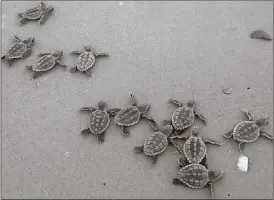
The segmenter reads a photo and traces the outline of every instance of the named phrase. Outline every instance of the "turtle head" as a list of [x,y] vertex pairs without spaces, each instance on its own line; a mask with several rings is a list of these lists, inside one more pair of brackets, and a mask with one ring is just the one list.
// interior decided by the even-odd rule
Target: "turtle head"
[[161,131],[165,136],[169,137],[173,132],[173,126],[171,125],[168,125],[164,126],[164,127]]
[[264,127],[268,125],[269,121],[269,117],[265,117],[267,118],[261,118],[255,121],[256,125],[260,127]]
[[85,51],[91,52],[92,51],[92,47],[89,45],[85,46],[84,47]]
[[191,131],[191,136],[198,137],[199,135],[199,133],[200,131],[198,126],[193,126],[193,127]]
[[150,104],[141,104],[143,105],[139,105],[138,108],[139,112],[143,115],[145,115],[149,110],[151,106]]
[[32,47],[35,41],[35,38],[34,37],[30,37],[23,41],[24,43],[24,45],[25,43],[28,48]]
[[105,110],[107,105],[106,102],[102,101],[101,100],[98,104],[98,109],[101,110]]
[[50,7],[46,7],[48,8],[46,9],[48,13],[52,13],[54,10],[54,8],[49,6]]
[[187,106],[191,108],[194,108],[196,103],[195,100],[190,100],[187,102]]
[[63,51],[62,50],[58,50],[54,52],[53,55],[56,59],[60,59],[62,57],[63,53]]
[[216,182],[220,180],[221,180],[224,175],[224,171],[222,170],[209,170],[208,173],[209,178],[210,182]]

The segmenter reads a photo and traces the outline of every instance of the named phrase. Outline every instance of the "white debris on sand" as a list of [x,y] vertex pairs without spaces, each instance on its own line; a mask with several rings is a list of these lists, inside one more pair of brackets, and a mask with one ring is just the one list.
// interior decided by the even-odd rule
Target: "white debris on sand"
[[67,158],[70,158],[71,155],[70,152],[66,152],[65,154]]
[[247,157],[243,155],[242,155],[240,156],[239,156],[237,165],[239,170],[244,171],[242,172],[247,172],[248,168],[248,157]]

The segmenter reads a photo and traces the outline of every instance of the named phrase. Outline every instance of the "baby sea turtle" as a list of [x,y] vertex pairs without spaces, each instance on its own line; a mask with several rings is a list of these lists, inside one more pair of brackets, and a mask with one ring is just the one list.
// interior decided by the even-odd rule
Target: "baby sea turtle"
[[224,172],[221,170],[209,170],[205,167],[203,165],[194,163],[195,164],[190,164],[185,166],[181,168],[177,175],[173,180],[173,184],[177,185],[182,184],[194,189],[203,188],[207,186],[211,187],[210,188],[210,192],[213,199],[214,196],[213,187],[213,184],[222,179],[223,175],[224,177]]
[[110,123],[110,118],[107,110],[107,106],[106,102],[102,101],[101,100],[98,104],[98,109],[96,109],[92,107],[85,107],[81,108],[81,111],[90,111],[92,112],[90,117],[89,124],[89,128],[83,130],[80,132],[84,135],[90,134],[90,133],[96,136],[97,136],[97,138],[98,142],[102,143],[104,140],[105,136],[105,132],[108,127]]
[[26,68],[33,71],[34,72],[32,76],[34,79],[41,75],[43,73],[53,68],[58,64],[61,66],[66,68],[66,65],[61,62],[60,60],[63,54],[63,51],[61,50],[57,50],[56,52],[52,53],[42,53],[38,54],[38,57],[40,57],[37,62],[33,65],[30,65],[26,66]]
[[[208,143],[221,146],[223,144],[219,142],[212,139],[205,138],[201,136],[200,135],[200,131],[198,127],[199,126],[194,126],[191,131],[191,133],[189,137],[183,136],[174,136],[170,138],[171,142],[176,147],[178,151],[184,155],[186,159],[180,158],[179,158],[178,162],[180,166],[181,167],[186,165],[195,163],[204,165],[207,169],[207,158],[206,143]],[[187,140],[184,144],[183,148],[181,148],[172,140],[174,139],[178,139]]]
[[129,136],[130,133],[126,127],[129,127],[134,125],[138,123],[141,119],[141,118],[145,118],[149,120],[153,119],[147,115],[148,112],[151,106],[152,105],[147,104],[143,104],[138,106],[132,93],[131,95],[132,105],[124,109],[115,108],[111,109],[110,110],[110,114],[113,116],[115,116],[114,121],[115,124],[122,127],[122,134],[125,136]]
[[32,47],[34,43],[35,39],[34,37],[30,37],[25,40],[22,40],[17,36],[15,34],[14,39],[16,43],[9,48],[4,55],[4,56],[1,57],[1,59],[6,59],[8,66],[11,66],[13,61],[17,59],[24,59],[30,56],[32,51]]
[[206,117],[202,114],[198,113],[196,110],[196,104],[195,100],[189,100],[187,104],[188,105],[185,105],[177,100],[171,99],[168,101],[178,106],[180,108],[178,108],[173,112],[171,121],[165,120],[164,121],[165,124],[172,124],[175,130],[176,130],[176,134],[180,134],[183,130],[189,127],[193,124],[195,117],[196,116],[200,118],[205,124],[207,124]]
[[52,7],[46,7],[46,6],[43,1],[39,1],[38,4],[38,6],[33,8],[28,9],[24,12],[22,13],[18,13],[18,15],[21,19],[20,21],[20,25],[24,25],[25,24],[30,20],[39,20],[38,24],[41,26],[45,24],[45,23],[48,19],[49,15],[53,12],[54,8]]
[[159,154],[163,153],[167,147],[169,142],[168,143],[168,138],[171,134],[173,130],[173,129],[172,125],[166,125],[161,131],[155,122],[151,118],[150,123],[150,124],[154,122],[154,125],[151,125],[151,126],[155,132],[150,135],[145,141],[143,146],[138,146],[134,148],[134,150],[137,154],[138,153],[144,152],[145,155],[152,158],[153,163],[154,165],[157,161],[157,158]]
[[79,56],[76,61],[76,67],[72,68],[71,68],[70,72],[73,73],[77,71],[85,72],[87,75],[91,76],[91,68],[94,66],[95,62],[95,58],[97,57],[108,56],[108,54],[106,53],[97,53],[93,54],[92,51],[92,47],[90,46],[85,46],[84,49],[84,51],[73,51],[72,54],[78,54]]
[[273,140],[273,135],[267,133],[262,130],[264,127],[268,125],[269,121],[269,117],[265,118],[261,118],[256,120],[251,116],[250,112],[244,109],[243,110],[243,111],[248,118],[248,121],[244,121],[239,123],[231,130],[224,135],[225,138],[232,138],[238,142],[239,142],[238,149],[240,152],[243,151],[243,144],[245,143],[249,143],[253,142],[258,139],[259,135],[267,138],[268,139]]

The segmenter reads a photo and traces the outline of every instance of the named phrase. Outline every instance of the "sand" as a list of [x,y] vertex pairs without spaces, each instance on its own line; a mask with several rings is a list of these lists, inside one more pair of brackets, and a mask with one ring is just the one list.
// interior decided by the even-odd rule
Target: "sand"
[[[146,103],[153,104],[149,113],[159,123],[165,119],[169,119],[175,107],[166,101],[171,97],[186,103],[190,99],[197,100],[199,110],[206,115],[208,122],[207,127],[197,119],[195,123],[201,128],[203,136],[224,142],[223,147],[208,146],[208,164],[210,169],[224,169],[225,177],[214,186],[215,198],[273,198],[273,146],[271,141],[261,138],[254,143],[246,146],[244,153],[249,159],[249,172],[242,172],[237,167],[239,155],[236,142],[223,139],[222,135],[237,123],[245,119],[241,109],[248,109],[256,117],[270,116],[270,123],[264,130],[273,134],[273,42],[250,39],[249,33],[261,28],[273,36],[273,7],[271,2],[117,2],[47,2],[56,9],[43,28],[38,26],[36,22],[32,22],[20,28],[17,13],[35,5],[35,2],[2,2],[2,53],[12,41],[12,36],[16,34],[23,38],[33,36],[37,39],[32,56],[15,64],[10,68],[2,61],[2,198],[182,198],[209,198],[209,189],[194,190],[181,186],[173,186],[171,181],[178,171],[177,159],[181,156],[172,145],[160,156],[156,165],[152,165],[151,160],[143,155],[134,154],[133,147],[143,144],[144,139],[152,132],[145,120],[131,128],[131,136],[127,138],[122,136],[119,128],[112,123],[107,132],[104,144],[98,144],[94,136],[81,137],[80,130],[87,128],[89,114],[78,112],[81,106],[95,106],[99,100],[105,100],[109,107],[124,107],[131,104],[129,93],[134,93],[139,104]],[[57,67],[39,78],[32,81],[30,72],[24,67],[37,61],[36,55],[41,52],[51,52],[58,49],[64,50],[63,62],[68,66],[67,70]],[[86,44],[93,46],[95,52],[106,52],[111,55],[107,58],[98,58],[91,78],[80,73],[72,74],[68,70],[75,66],[76,56],[68,55],[71,50],[82,50]],[[221,89],[231,87],[231,94],[224,94]],[[185,134],[190,134],[188,129]]]

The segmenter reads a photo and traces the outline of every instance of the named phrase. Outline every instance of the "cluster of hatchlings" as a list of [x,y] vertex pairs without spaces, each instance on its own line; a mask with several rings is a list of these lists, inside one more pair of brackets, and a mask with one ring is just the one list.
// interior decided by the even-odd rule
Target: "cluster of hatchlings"
[[[131,93],[132,105],[123,109],[117,108],[107,109],[107,105],[104,101],[100,101],[97,108],[91,107],[83,107],[80,111],[90,111],[91,114],[87,129],[81,131],[82,135],[91,134],[95,135],[100,143],[104,142],[105,138],[105,133],[110,124],[110,117],[114,116],[114,123],[121,128],[121,132],[125,137],[130,135],[128,128],[136,124],[142,119],[147,120],[154,132],[146,138],[143,145],[134,148],[135,153],[142,153],[151,158],[153,163],[155,164],[159,155],[164,152],[170,142],[185,157],[180,157],[178,161],[180,169],[177,175],[173,180],[173,184],[183,184],[193,188],[202,188],[208,185],[213,198],[213,184],[221,179],[224,174],[223,170],[208,170],[207,163],[207,158],[206,143],[220,146],[223,144],[212,139],[202,137],[197,126],[192,127],[190,136],[186,136],[182,135],[183,131],[190,127],[194,123],[195,117],[199,118],[206,124],[206,117],[202,114],[196,111],[195,100],[188,101],[186,105],[174,99],[170,99],[170,102],[174,104],[178,107],[173,113],[171,119],[163,122],[164,127],[161,129],[152,117],[148,116],[148,112],[151,106],[148,104],[137,105],[135,98]],[[238,147],[239,151],[243,151],[243,144],[254,142],[260,135],[272,140],[274,137],[261,129],[269,123],[269,118],[262,118],[255,120],[247,110],[243,110],[248,120],[239,123],[230,131],[223,136],[226,138],[232,138],[238,142]],[[60,61],[63,55],[63,51],[58,50],[53,53],[42,53],[38,54],[39,60],[34,64],[26,67],[34,72],[32,77],[36,78],[45,72],[53,68],[58,64],[63,67],[67,66]],[[34,38],[30,37],[25,40],[21,40],[18,36],[14,36],[15,44],[11,46],[1,58],[6,60],[7,64],[11,66],[14,60],[26,58],[31,55]],[[83,51],[73,51],[72,54],[78,55],[76,62],[76,66],[69,71],[74,72],[79,71],[91,76],[91,69],[95,62],[95,58],[101,56],[108,56],[108,53],[93,53],[91,46],[85,46]],[[54,9],[46,6],[43,2],[39,2],[38,6],[27,10],[23,13],[19,13],[21,26],[25,24],[30,20],[39,20],[38,24],[43,26]],[[183,147],[178,146],[175,140],[180,140],[185,141]]]
[[[202,114],[196,111],[196,102],[193,100],[188,101],[186,105],[174,99],[168,100],[178,107],[172,114],[171,120],[163,120],[164,127],[161,129],[152,117],[148,115],[149,110],[151,106],[148,104],[137,105],[134,95],[131,94],[132,105],[122,109],[116,108],[107,109],[107,104],[103,101],[99,101],[97,108],[91,107],[84,107],[79,110],[84,111],[90,111],[91,113],[87,129],[81,131],[82,134],[92,134],[97,137],[98,142],[102,143],[105,139],[105,133],[110,124],[110,117],[114,117],[114,123],[121,128],[122,135],[127,136],[131,135],[128,128],[136,124],[142,119],[147,120],[153,131],[145,140],[143,145],[135,147],[134,150],[137,153],[144,153],[144,155],[151,158],[153,164],[155,164],[159,155],[165,151],[169,143],[173,144],[184,157],[180,157],[178,161],[180,169],[177,175],[173,180],[173,184],[181,184],[186,185],[192,188],[202,188],[209,186],[213,198],[213,184],[221,179],[225,173],[221,170],[208,170],[207,163],[207,158],[206,143],[222,146],[222,143],[209,138],[201,137],[198,126],[192,126],[190,136],[184,136],[182,133],[194,123],[195,117],[199,118],[206,124],[206,117]],[[269,118],[262,118],[255,120],[247,110],[243,109],[248,119],[239,123],[230,131],[223,136],[226,138],[232,138],[239,143],[239,151],[243,151],[243,144],[253,142],[260,136],[273,140],[273,136],[261,130],[269,123]],[[176,144],[175,140],[180,140],[185,141],[183,147]]]

